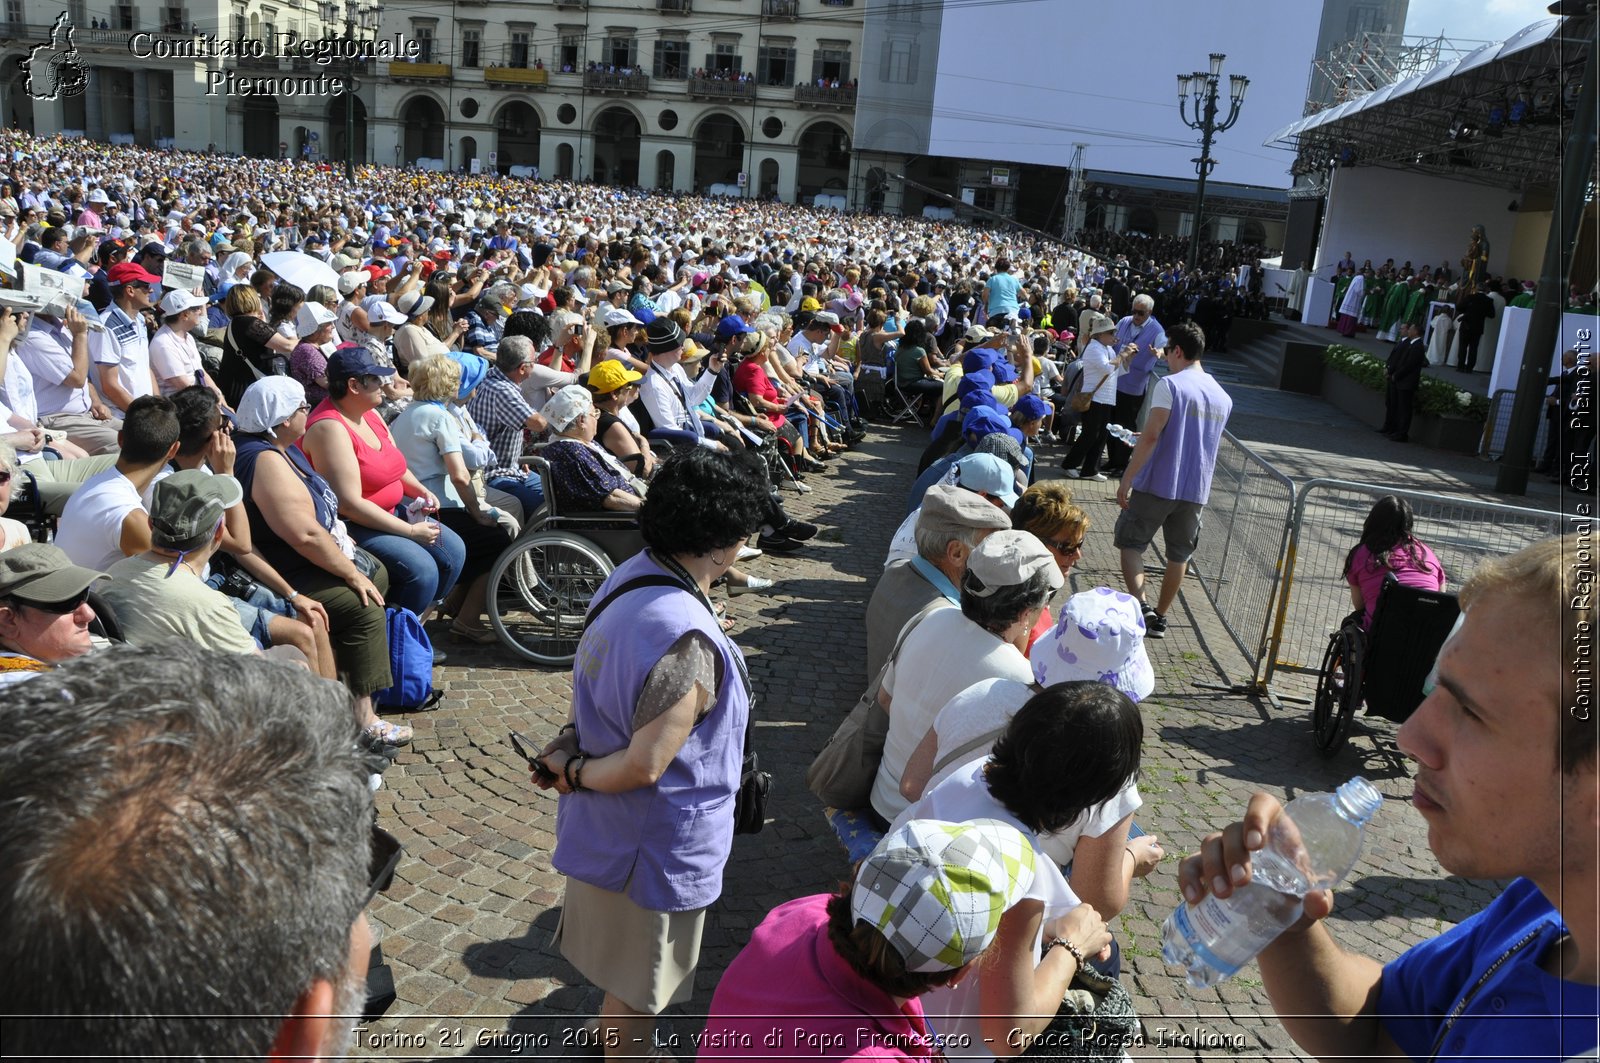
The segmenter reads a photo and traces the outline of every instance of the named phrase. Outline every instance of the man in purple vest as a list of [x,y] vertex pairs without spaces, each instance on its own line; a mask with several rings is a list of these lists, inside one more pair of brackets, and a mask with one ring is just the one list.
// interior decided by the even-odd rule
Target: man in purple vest
[[[1137,417],[1143,404],[1148,380],[1168,341],[1165,330],[1153,316],[1154,300],[1150,295],[1141,293],[1133,299],[1131,312],[1117,323],[1114,349],[1119,354],[1133,347],[1133,355],[1127,366],[1117,377],[1114,422],[1135,433],[1138,429]],[[1108,440],[1108,475],[1124,475],[1130,459],[1130,447],[1115,438]]]
[[1116,495],[1121,509],[1113,539],[1120,551],[1123,574],[1129,593],[1144,603],[1143,554],[1159,529],[1163,534],[1167,562],[1155,609],[1143,605],[1148,638],[1165,638],[1167,624],[1166,615],[1176,597],[1199,538],[1202,510],[1207,503],[1221,438],[1232,407],[1232,399],[1200,365],[1206,339],[1199,327],[1186,322],[1168,332],[1167,360],[1170,372],[1155,384],[1150,413]]

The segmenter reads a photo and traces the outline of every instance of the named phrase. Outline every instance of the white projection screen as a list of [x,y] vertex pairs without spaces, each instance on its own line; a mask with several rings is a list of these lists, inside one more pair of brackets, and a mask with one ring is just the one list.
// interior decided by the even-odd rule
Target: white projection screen
[[[1292,155],[1286,150],[1262,146],[1268,136],[1301,116],[1321,15],[1321,4],[1299,0],[1124,0],[1111,4],[1069,0],[943,0],[927,154],[1061,166],[1070,162],[1073,142],[1087,143],[1085,165],[1095,170],[1193,178],[1199,134],[1183,125],[1177,107],[1177,74],[1206,69],[1210,52],[1225,53],[1223,89],[1230,73],[1249,76],[1250,86],[1236,126],[1219,136],[1213,147],[1213,180],[1286,188]],[[864,58],[869,65],[880,58],[869,48]],[[893,34],[893,16],[878,24]],[[931,15],[937,5],[916,4]]]

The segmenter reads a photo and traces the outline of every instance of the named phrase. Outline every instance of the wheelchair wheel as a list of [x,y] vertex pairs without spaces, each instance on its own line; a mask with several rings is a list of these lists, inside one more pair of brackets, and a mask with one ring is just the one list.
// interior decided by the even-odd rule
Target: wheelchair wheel
[[487,611],[491,624],[503,643],[524,657],[542,665],[565,667],[572,665],[586,613],[594,594],[615,567],[601,548],[578,536],[558,531],[544,531],[522,537],[503,553],[490,572]]
[[1325,757],[1333,757],[1346,742],[1355,710],[1361,700],[1362,671],[1364,666],[1364,649],[1360,636],[1351,632],[1346,626],[1331,634],[1318,679],[1313,708],[1313,730],[1318,751]]

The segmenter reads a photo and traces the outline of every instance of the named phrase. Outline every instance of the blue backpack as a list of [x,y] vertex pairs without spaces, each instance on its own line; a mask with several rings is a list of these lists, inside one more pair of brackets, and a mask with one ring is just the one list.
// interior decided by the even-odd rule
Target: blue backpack
[[384,708],[420,711],[432,708],[444,695],[433,687],[433,650],[431,641],[417,615],[408,609],[390,606],[387,610],[387,632],[393,685],[374,693],[374,702]]

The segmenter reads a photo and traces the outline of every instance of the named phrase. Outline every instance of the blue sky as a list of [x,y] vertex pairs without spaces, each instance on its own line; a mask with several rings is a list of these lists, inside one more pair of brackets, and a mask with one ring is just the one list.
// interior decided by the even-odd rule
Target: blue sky
[[1448,38],[1485,41],[1502,40],[1529,24],[1548,17],[1548,0],[1472,0],[1468,4],[1457,0],[1410,0],[1406,29],[1408,35],[1435,36],[1442,34]]

